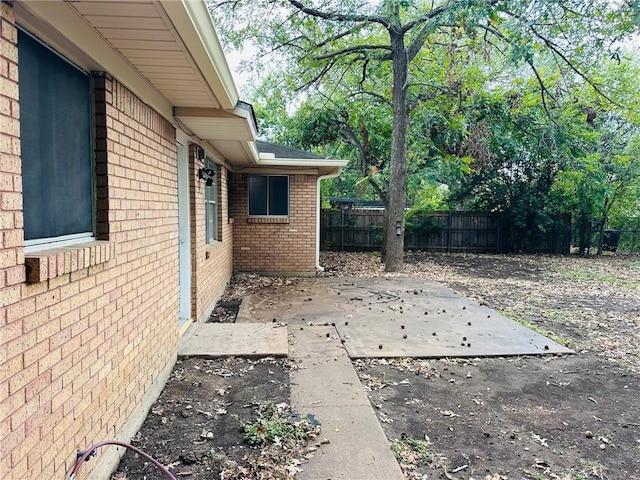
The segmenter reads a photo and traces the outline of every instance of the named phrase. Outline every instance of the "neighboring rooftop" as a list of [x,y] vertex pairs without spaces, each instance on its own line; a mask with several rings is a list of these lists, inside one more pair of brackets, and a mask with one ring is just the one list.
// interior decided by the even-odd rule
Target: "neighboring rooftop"
[[276,158],[289,159],[323,159],[328,158],[321,155],[306,151],[267,142],[256,140],[256,145],[259,153],[273,154]]
[[383,202],[379,200],[371,200],[356,198],[334,197],[328,197],[327,199],[333,208],[357,207],[358,208],[384,208]]

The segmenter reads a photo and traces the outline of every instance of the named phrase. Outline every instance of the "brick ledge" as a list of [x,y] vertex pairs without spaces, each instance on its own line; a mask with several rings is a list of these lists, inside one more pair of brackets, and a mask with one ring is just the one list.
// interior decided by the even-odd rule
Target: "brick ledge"
[[35,283],[44,281],[87,268],[98,264],[107,262],[115,258],[116,243],[107,241],[94,241],[85,243],[49,249],[25,254],[26,283]]
[[247,223],[252,224],[289,224],[289,217],[247,217]]

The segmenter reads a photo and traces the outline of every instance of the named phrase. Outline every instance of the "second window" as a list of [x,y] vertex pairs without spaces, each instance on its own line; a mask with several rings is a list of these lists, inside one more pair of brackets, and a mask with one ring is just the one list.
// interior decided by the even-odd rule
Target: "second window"
[[249,216],[289,216],[289,176],[285,175],[249,175],[248,183],[249,193]]

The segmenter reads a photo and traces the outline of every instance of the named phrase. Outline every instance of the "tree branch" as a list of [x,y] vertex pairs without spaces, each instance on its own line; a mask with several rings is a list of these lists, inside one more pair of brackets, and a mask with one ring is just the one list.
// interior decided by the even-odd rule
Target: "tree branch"
[[613,105],[620,107],[624,107],[612,99],[604,92],[600,88],[597,84],[588,78],[588,76],[575,66],[560,50],[558,46],[537,32],[533,26],[530,28],[534,35],[538,38],[555,54],[559,56],[568,67],[584,80],[601,96]]
[[363,169],[363,175],[367,174],[366,173],[366,165],[368,164],[368,160],[363,146],[353,131],[350,125],[344,122],[338,120],[334,120],[337,126],[338,131],[338,135],[345,141],[353,145],[356,149],[361,159],[361,165]]
[[388,21],[382,17],[366,15],[354,15],[326,12],[303,5],[299,0],[288,0],[289,3],[300,11],[308,15],[326,20],[340,22],[353,22],[376,23],[382,25],[386,28],[390,27]]
[[544,82],[536,68],[532,60],[527,60],[527,62],[531,68],[540,86],[541,90],[541,97],[544,110],[547,116],[553,123],[557,125],[557,124],[551,115],[547,105],[546,100],[545,94],[547,94],[553,98],[555,97],[551,94],[548,90]]
[[361,90],[353,92],[350,96],[352,97],[360,95],[367,95],[373,97],[378,100],[382,103],[386,105],[386,106],[393,107],[393,103],[389,100],[383,96],[377,93],[361,89]]
[[334,122],[337,127],[339,137],[344,141],[350,143],[357,151],[358,155],[361,159],[361,172],[385,206],[385,208],[388,208],[388,199],[384,179],[379,183],[374,179],[372,175],[367,174],[367,167],[371,165],[373,159],[370,154],[370,152],[359,139],[349,124],[345,122],[336,119]]
[[328,44],[332,42],[343,38],[355,32],[361,28],[360,26],[354,26],[354,27],[339,33],[331,37],[325,39],[319,43],[315,44],[315,48],[321,48]]
[[367,68],[369,60],[370,59],[365,59],[362,66],[362,71],[361,78],[359,84],[359,86],[360,90],[364,90],[364,82],[366,81],[367,77]]
[[[429,12],[421,16],[415,20],[407,23],[401,28],[400,33],[404,34],[416,27],[418,25],[422,25],[445,12],[447,8],[451,8],[451,4],[447,3],[434,8],[433,3]],[[420,32],[419,31],[418,36],[424,32],[424,27],[429,25],[424,25]],[[425,42],[423,40],[422,44]]]
[[331,59],[340,56],[357,53],[362,53],[366,54],[373,50],[383,50],[390,51],[390,47],[379,45],[381,46],[373,45],[361,45],[357,46],[351,47],[346,48],[322,55],[318,56],[311,57],[312,59],[317,61]]
[[[541,97],[544,110],[547,116],[554,124],[556,123],[550,113],[546,100],[546,94],[554,98],[547,88],[532,60],[527,58],[525,62],[529,65],[533,72],[541,89]],[[478,24],[478,28],[479,27],[501,39],[509,44],[511,43],[507,37],[503,33],[496,29],[488,25]]]
[[336,64],[335,60],[330,62],[322,68],[322,70],[311,79],[299,87],[294,90],[298,92],[303,90],[311,85],[315,84],[319,79],[323,77],[326,73],[332,69],[332,67]]
[[[430,21],[446,12],[446,10],[452,8],[451,4],[448,2],[433,9],[433,3],[432,6],[432,10],[427,14],[411,22],[408,22],[402,29],[402,33],[405,33],[416,27],[416,25],[421,24],[422,28],[411,42],[407,49],[407,57],[410,62],[419,52],[428,38],[431,29],[433,25]],[[498,0],[492,0],[489,4],[491,7],[498,3]],[[468,2],[472,5],[481,2]]]
[[389,208],[389,199],[388,201],[387,193],[384,189],[384,185],[380,186],[373,177],[369,176],[368,181],[376,193],[380,198],[386,210]]
[[[428,38],[433,25],[430,22],[423,25],[419,32],[411,42],[407,49],[407,53],[408,61],[411,62],[419,52]],[[437,7],[438,13],[442,13],[443,6],[439,6],[441,7]],[[410,22],[406,27],[413,23],[415,24],[417,22]],[[405,30],[408,31],[409,27]],[[411,28],[413,28],[414,24]]]

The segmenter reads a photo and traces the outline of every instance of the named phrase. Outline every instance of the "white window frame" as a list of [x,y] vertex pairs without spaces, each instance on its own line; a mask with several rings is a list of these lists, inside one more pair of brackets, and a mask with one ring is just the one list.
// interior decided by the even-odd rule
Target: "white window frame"
[[216,173],[210,186],[205,185],[205,238],[206,244],[212,244],[219,241],[218,226],[218,210],[219,206],[218,193],[218,185],[217,185],[219,176],[218,167],[211,161],[207,160],[205,163],[205,168],[211,169]]

